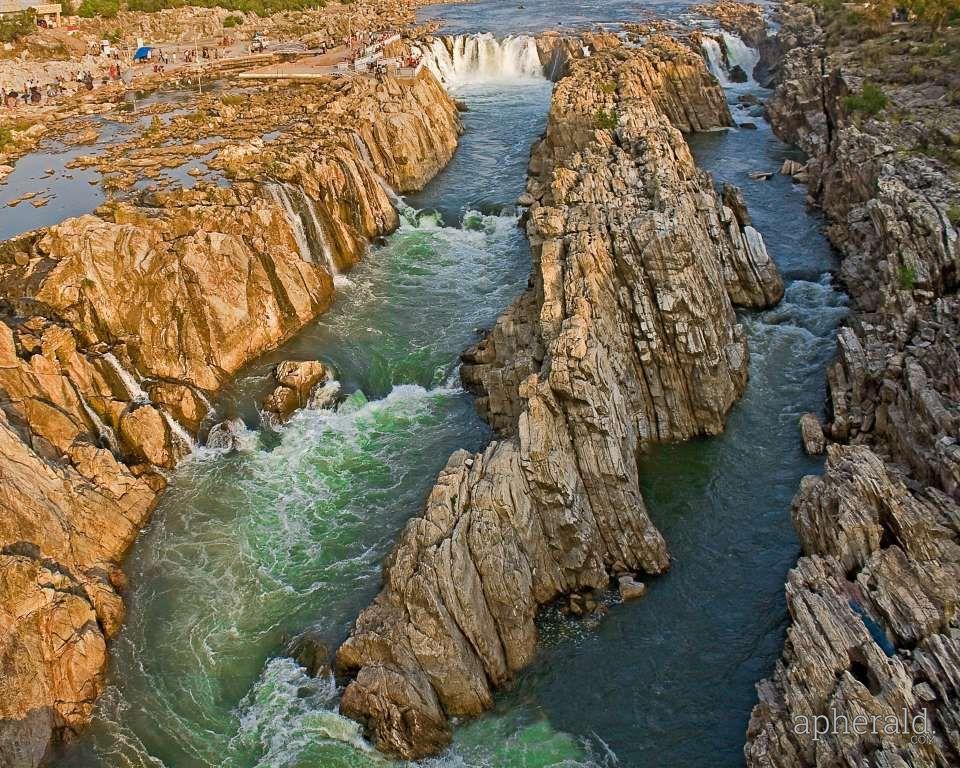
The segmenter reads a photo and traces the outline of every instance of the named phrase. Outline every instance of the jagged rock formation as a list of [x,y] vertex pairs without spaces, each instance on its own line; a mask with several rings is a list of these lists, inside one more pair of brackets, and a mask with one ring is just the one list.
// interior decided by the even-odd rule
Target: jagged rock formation
[[747,383],[747,348],[727,290],[735,288],[754,305],[767,305],[767,298],[740,284],[734,263],[751,259],[736,215],[719,201],[708,176],[697,168],[677,126],[706,128],[729,123],[725,102],[699,56],[664,38],[641,51],[610,46],[587,58],[569,62],[569,73],[555,88],[546,135],[532,153],[527,229],[535,258],[530,287],[500,319],[484,343],[464,355],[463,381],[479,394],[478,405],[501,437],[480,454],[455,453],[439,476],[422,516],[410,521],[385,567],[385,586],[336,655],[338,672],[354,677],[344,691],[341,711],[365,723],[377,747],[407,759],[434,753],[450,742],[449,717],[476,714],[491,706],[493,693],[533,659],[537,641],[537,608],[561,594],[608,586],[612,574],[662,573],[670,564],[665,542],[646,514],[637,476],[637,452],[651,442],[721,432],[725,415]]
[[319,361],[284,361],[276,366],[273,375],[277,385],[264,399],[263,410],[270,413],[277,423],[287,420],[296,410],[306,407],[322,408],[331,406],[335,401],[340,389],[331,368]]
[[[332,92],[310,87],[299,92],[296,145],[250,142],[223,149],[220,162],[236,179],[231,187],[208,186],[149,194],[139,201],[106,205],[96,212],[0,245],[0,559],[0,764],[18,767],[37,765],[57,737],[86,724],[103,682],[105,643],[118,629],[122,616],[120,564],[164,484],[162,473],[185,454],[209,408],[208,397],[245,363],[287,338],[328,306],[333,288],[332,273],[357,261],[368,239],[395,228],[398,219],[383,185],[409,191],[420,187],[452,156],[460,126],[455,105],[429,73],[415,80],[377,82],[362,78]],[[289,100],[283,89],[269,89],[272,99]],[[320,95],[321,110],[307,100]]]
[[[958,272],[960,237],[949,215],[951,202],[960,199],[957,174],[935,158],[910,151],[918,129],[909,119],[862,118],[851,112],[845,96],[858,91],[865,73],[858,68],[858,52],[828,47],[813,10],[792,2],[783,8],[784,25],[775,46],[786,51],[778,90],[767,106],[775,131],[813,154],[807,168],[811,197],[822,205],[830,222],[829,235],[843,256],[841,274],[856,313],[838,335],[838,358],[828,371],[831,414],[825,436],[843,445],[829,445],[825,476],[806,478],[794,502],[793,517],[805,554],[787,580],[787,600],[792,620],[784,653],[771,678],[758,685],[760,701],[752,714],[745,750],[748,767],[956,765],[960,760],[960,635],[957,612],[960,595],[960,388]],[[898,716],[902,724],[884,731],[882,724],[836,728],[837,715]],[[817,737],[803,725],[815,716],[829,717],[828,732]],[[944,111],[939,102],[927,114]]]

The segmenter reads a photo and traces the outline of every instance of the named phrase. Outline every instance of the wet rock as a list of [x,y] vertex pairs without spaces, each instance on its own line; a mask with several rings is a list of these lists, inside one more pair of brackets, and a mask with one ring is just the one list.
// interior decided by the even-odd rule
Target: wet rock
[[785,159],[780,169],[780,175],[788,175],[792,176],[804,170],[805,166],[804,164],[792,159]]
[[826,447],[826,441],[820,421],[816,414],[810,413],[804,413],[801,417],[799,423],[802,441],[805,452],[809,455],[819,455],[823,453]]
[[619,576],[618,583],[618,588],[620,596],[624,601],[638,599],[644,597],[647,591],[647,586],[642,582],[636,580],[633,576],[627,575]]
[[[530,285],[475,348],[465,352],[461,374],[499,438],[481,453],[455,452],[439,475],[422,515],[409,521],[385,567],[384,586],[337,653],[337,668],[354,677],[344,691],[342,712],[365,723],[376,747],[409,760],[441,749],[452,738],[447,718],[477,714],[492,706],[494,690],[506,684],[535,657],[537,609],[559,597],[578,616],[599,608],[592,591],[609,587],[612,566],[629,574],[659,574],[670,565],[665,543],[647,515],[639,487],[637,455],[645,445],[723,431],[726,414],[747,383],[747,346],[734,312],[733,292],[750,305],[768,305],[759,281],[743,282],[735,266],[759,257],[759,244],[720,201],[709,177],[697,168],[678,126],[703,128],[729,124],[728,110],[700,55],[668,39],[652,38],[644,49],[622,49],[614,37],[587,58],[574,59],[555,88],[545,136],[532,153],[528,231],[534,257]],[[615,131],[596,122],[599,110],[618,115]]]
[[[286,420],[297,410],[307,405],[311,401],[316,390],[334,379],[333,370],[320,361],[283,361],[275,367],[273,375],[278,386],[263,400],[263,409],[272,414],[281,422]],[[322,402],[328,401],[332,402],[339,387],[334,392],[320,396],[317,401]]]
[[728,72],[728,78],[735,83],[746,83],[749,79],[748,73],[739,65],[733,65]]
[[310,675],[315,677],[331,673],[332,653],[326,637],[317,629],[308,629],[296,637],[289,645],[287,651],[295,661],[307,670]]
[[241,447],[241,436],[246,428],[242,419],[235,417],[220,422],[211,427],[207,436],[206,445],[213,449],[229,451],[238,451]]

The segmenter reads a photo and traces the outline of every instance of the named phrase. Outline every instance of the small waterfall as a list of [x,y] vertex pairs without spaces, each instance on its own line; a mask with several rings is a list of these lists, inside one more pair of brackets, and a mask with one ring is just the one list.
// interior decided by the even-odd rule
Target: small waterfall
[[119,453],[119,444],[114,431],[110,426],[105,423],[99,415],[92,407],[80,391],[74,387],[76,393],[80,403],[85,413],[97,430],[99,437],[115,455]]
[[[102,356],[113,369],[123,384],[128,396],[133,402],[145,404],[152,404],[150,397],[142,388],[132,373],[124,368],[112,352],[107,352]],[[193,452],[195,448],[195,443],[192,437],[184,427],[174,419],[170,415],[163,407],[154,406],[166,422],[175,441],[180,443],[185,455]]]
[[125,387],[127,395],[133,402],[147,403],[151,402],[150,397],[141,387],[134,377],[132,373],[126,370],[112,352],[105,352],[102,357],[113,369]]
[[313,263],[313,259],[301,217],[295,212],[292,201],[288,193],[288,186],[270,183],[267,188],[271,196],[284,211],[300,253],[302,259],[307,262]]
[[283,210],[290,225],[302,259],[310,263],[317,263],[314,257],[315,249],[319,250],[330,275],[335,277],[338,272],[331,247],[325,230],[317,214],[314,201],[309,198],[303,190],[293,185],[269,183],[267,188],[271,196]]
[[[739,37],[725,31],[721,33],[722,43],[715,38],[705,35],[701,38],[701,45],[707,58],[711,72],[724,87],[740,87],[756,85],[753,79],[753,72],[759,60],[759,52],[749,46]],[[729,72],[738,65],[746,74],[748,79],[745,83],[739,83],[730,79]]]
[[424,63],[440,81],[448,85],[501,80],[542,79],[544,74],[534,37],[525,35],[509,36],[501,40],[488,33],[476,35],[462,35],[452,38],[449,49],[442,39],[435,38],[422,54]]
[[193,453],[196,447],[195,442],[187,430],[164,409],[158,408],[169,428],[172,437],[179,441],[186,454]]
[[721,48],[719,42],[712,37],[704,35],[701,39],[701,46],[707,58],[710,71],[718,80],[722,84],[727,84],[726,71],[726,66]]

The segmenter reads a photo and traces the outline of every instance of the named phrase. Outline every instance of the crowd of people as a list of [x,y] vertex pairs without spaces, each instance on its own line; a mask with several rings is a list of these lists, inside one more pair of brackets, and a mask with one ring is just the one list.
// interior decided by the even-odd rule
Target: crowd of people
[[[0,86],[0,106],[9,109],[15,109],[21,106],[36,105],[57,98],[68,90],[68,82],[75,82],[88,90],[92,90],[94,86],[94,76],[90,71],[75,71],[69,81],[62,76],[58,76],[53,80],[44,84],[32,79],[24,83],[21,88]],[[120,70],[119,65],[112,65],[110,77],[114,79],[120,78]]]

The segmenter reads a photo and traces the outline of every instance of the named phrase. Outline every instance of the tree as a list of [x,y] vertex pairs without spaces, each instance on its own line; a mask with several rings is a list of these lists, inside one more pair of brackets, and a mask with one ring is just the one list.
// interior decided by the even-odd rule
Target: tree
[[119,10],[119,0],[82,0],[77,11],[77,15],[86,18],[91,18],[97,16],[105,18],[115,18]]
[[36,24],[34,10],[27,10],[22,12],[0,16],[0,42],[12,42],[28,35],[36,30]]
[[909,0],[908,8],[916,15],[919,21],[930,28],[931,37],[938,35],[952,18],[960,13],[960,0]]

